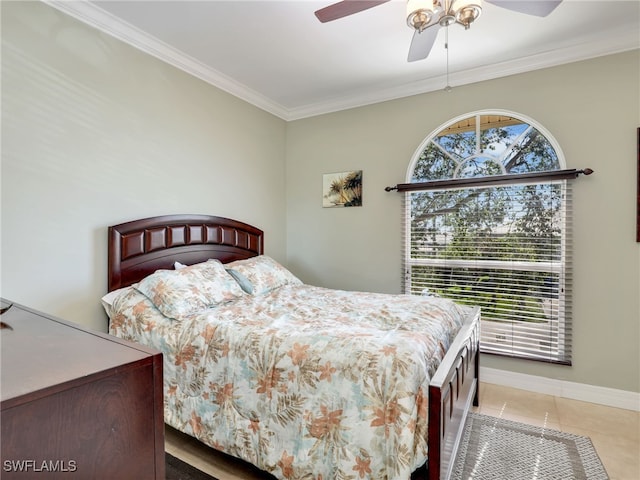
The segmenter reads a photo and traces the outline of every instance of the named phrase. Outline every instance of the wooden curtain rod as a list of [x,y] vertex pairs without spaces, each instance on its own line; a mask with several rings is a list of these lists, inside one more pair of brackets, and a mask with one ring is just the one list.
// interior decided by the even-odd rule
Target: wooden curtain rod
[[398,184],[394,187],[386,187],[385,191],[389,192],[395,190],[399,192],[411,191],[428,190],[482,186],[492,186],[512,184],[527,183],[533,180],[541,181],[550,180],[560,180],[577,178],[579,174],[590,175],[593,173],[593,169],[587,168],[582,170],[570,169],[510,175],[498,175],[482,177],[439,180],[424,182]]

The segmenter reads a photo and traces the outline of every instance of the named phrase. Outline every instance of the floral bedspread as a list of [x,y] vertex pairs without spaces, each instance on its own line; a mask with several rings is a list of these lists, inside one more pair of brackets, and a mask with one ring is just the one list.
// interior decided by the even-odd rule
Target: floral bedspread
[[426,462],[427,454],[427,386],[468,311],[446,299],[342,291],[304,285],[282,287],[263,295],[248,295],[178,321],[163,316],[144,295],[132,289],[115,299],[109,333],[159,349],[164,355],[164,411],[167,424],[193,436],[212,447],[245,460],[281,479],[409,479],[411,472]]

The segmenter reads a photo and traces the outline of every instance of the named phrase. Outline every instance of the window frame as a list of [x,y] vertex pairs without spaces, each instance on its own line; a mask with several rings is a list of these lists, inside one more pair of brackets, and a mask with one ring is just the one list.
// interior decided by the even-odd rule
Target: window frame
[[[479,151],[481,126],[480,116],[492,116],[511,117],[529,125],[518,138],[510,143],[509,150],[533,128],[540,134],[554,151],[557,163],[557,170],[564,170],[566,166],[565,156],[557,141],[544,127],[534,120],[519,113],[496,109],[490,109],[471,112],[456,117],[444,123],[425,137],[413,154],[407,170],[403,206],[403,280],[402,291],[411,295],[412,279],[411,267],[420,265],[435,266],[445,264],[449,267],[455,265],[461,268],[468,267],[477,268],[481,266],[492,269],[499,269],[516,272],[520,270],[557,273],[562,279],[561,287],[558,292],[558,300],[563,307],[558,309],[556,339],[560,352],[558,356],[541,357],[537,355],[527,355],[518,350],[515,354],[493,349],[483,349],[481,340],[481,351],[520,358],[566,364],[571,365],[571,333],[572,329],[571,306],[571,275],[566,273],[571,271],[571,248],[567,246],[571,241],[571,225],[567,218],[571,218],[572,206],[570,197],[571,189],[566,178],[564,190],[570,196],[562,200],[562,211],[561,254],[560,261],[540,262],[519,262],[495,260],[478,260],[412,259],[412,212],[411,191],[428,189],[412,182],[420,158],[431,142],[443,132],[460,122],[473,118],[475,122],[476,148],[469,156],[455,160],[457,164],[453,178],[428,181],[423,183],[433,185],[433,189],[446,191],[457,187],[434,185],[455,183],[456,175],[461,167],[468,159],[483,154]],[[504,155],[500,159],[501,175],[474,177],[485,179],[487,184],[498,177],[509,177],[517,174],[507,174],[502,161],[508,156]],[[548,182],[532,180],[528,184],[542,184]],[[550,323],[549,331],[555,331]],[[446,156],[451,156],[449,152],[444,152]],[[469,179],[469,183],[474,183],[474,179]],[[484,188],[483,184],[477,188]]]

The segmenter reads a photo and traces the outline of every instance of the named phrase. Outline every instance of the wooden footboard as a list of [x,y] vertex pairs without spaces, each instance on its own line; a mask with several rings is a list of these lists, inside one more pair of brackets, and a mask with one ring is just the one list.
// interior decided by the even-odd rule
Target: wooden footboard
[[429,389],[428,472],[428,480],[448,480],[451,476],[456,454],[464,429],[465,421],[472,404],[476,407],[479,403],[479,356],[480,320],[480,309],[476,306],[452,344],[430,384]]

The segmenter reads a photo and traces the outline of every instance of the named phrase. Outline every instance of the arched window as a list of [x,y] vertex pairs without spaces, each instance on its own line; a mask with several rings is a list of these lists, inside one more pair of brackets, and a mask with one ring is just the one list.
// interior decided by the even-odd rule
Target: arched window
[[428,136],[415,153],[408,170],[405,191],[404,291],[408,294],[448,297],[462,304],[480,305],[482,313],[481,350],[485,352],[569,364],[571,360],[571,274],[570,223],[571,203],[569,178],[577,176],[576,172],[566,170],[563,155],[555,141],[540,125],[520,115],[502,111],[482,111],[456,118]]

